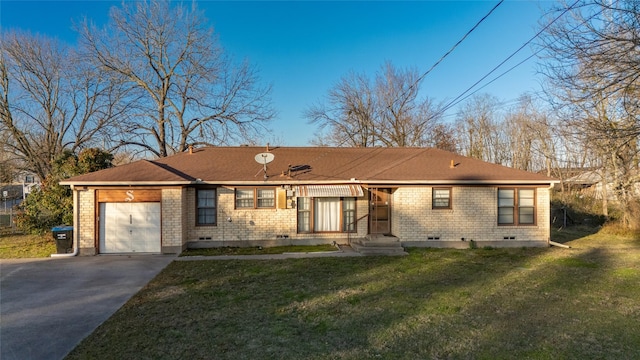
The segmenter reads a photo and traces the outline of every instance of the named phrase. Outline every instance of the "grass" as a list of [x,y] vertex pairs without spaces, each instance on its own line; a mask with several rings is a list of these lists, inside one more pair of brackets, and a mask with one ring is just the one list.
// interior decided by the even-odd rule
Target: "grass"
[[264,247],[230,247],[212,248],[188,249],[181,254],[181,256],[210,256],[233,255],[249,255],[272,254],[280,254],[290,252],[318,252],[337,251],[338,249],[334,246],[330,244],[321,244],[323,245],[305,246],[288,246]]
[[0,236],[0,259],[21,258],[34,258],[49,257],[51,254],[56,253],[56,244],[50,234],[45,235],[4,235]]
[[599,232],[565,241],[571,248],[465,249],[409,249],[409,257],[322,258],[277,260],[175,261],[170,265],[69,354],[68,359],[182,359],[515,359],[632,359],[640,355],[640,238]]

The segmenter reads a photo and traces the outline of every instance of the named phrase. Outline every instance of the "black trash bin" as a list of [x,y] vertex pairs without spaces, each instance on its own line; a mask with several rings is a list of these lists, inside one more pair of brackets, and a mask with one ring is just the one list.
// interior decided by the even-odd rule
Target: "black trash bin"
[[60,254],[71,253],[73,245],[73,226],[58,226],[53,228],[52,229],[53,238],[56,242],[57,253]]

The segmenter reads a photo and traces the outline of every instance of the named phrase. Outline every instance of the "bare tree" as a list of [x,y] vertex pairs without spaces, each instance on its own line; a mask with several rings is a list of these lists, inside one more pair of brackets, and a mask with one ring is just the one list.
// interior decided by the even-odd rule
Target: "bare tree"
[[341,79],[334,87],[329,90],[327,97],[327,105],[312,105],[306,110],[305,115],[312,123],[318,124],[321,130],[325,130],[330,133],[315,140],[317,144],[328,144],[340,146],[368,147],[375,146],[376,139],[375,128],[376,104],[377,100],[369,80],[366,76],[352,72]]
[[[441,111],[429,98],[418,100],[419,86],[419,75],[415,69],[400,70],[396,68],[388,61],[382,67],[373,80],[363,74],[351,73],[344,77],[329,91],[326,104],[315,105],[308,108],[304,115],[310,122],[318,125],[321,129],[329,132],[316,142],[340,146],[358,146],[362,147],[377,146],[424,146],[436,144],[445,144],[447,127],[439,127]],[[433,129],[440,129],[441,139],[435,139]]]
[[[7,183],[11,183],[15,180],[17,173],[17,167],[14,160],[12,160],[11,154],[5,151],[7,142],[9,141],[9,131],[0,131],[0,149],[4,149],[0,153],[0,184]],[[0,124],[0,130],[2,127]]]
[[117,84],[108,81],[98,73],[78,61],[74,51],[55,40],[25,33],[7,32],[2,34],[0,70],[0,130],[10,135],[2,144],[4,150],[14,163],[36,174],[42,179],[51,171],[51,161],[61,154],[64,149],[74,151],[100,143],[113,128],[116,119],[123,109],[118,107],[123,93]]
[[429,97],[418,101],[419,83],[420,77],[417,69],[408,69],[403,71],[395,68],[391,63],[386,62],[381,71],[376,78],[376,92],[379,98],[378,133],[379,140],[386,146],[425,146],[431,138],[431,131],[438,123],[441,112]]
[[442,122],[435,125],[432,129],[430,138],[426,145],[432,147],[456,153],[459,151],[458,140],[455,135],[455,129],[451,124]]
[[526,94],[519,97],[516,107],[505,113],[504,122],[501,126],[504,130],[508,145],[510,161],[508,165],[515,168],[531,171],[546,171],[547,176],[552,176],[558,166],[556,152],[557,145],[560,139],[555,132],[554,124],[542,105],[535,101],[531,95]]
[[275,115],[270,103],[270,87],[259,87],[258,71],[246,62],[235,64],[225,55],[206,19],[193,3],[190,8],[164,0],[124,2],[121,8],[112,8],[108,26],[100,31],[86,21],[79,26],[81,42],[86,59],[111,76],[115,81],[127,84],[130,88],[137,107],[120,138],[123,144],[135,145],[160,157],[183,151],[191,144],[220,144],[251,137],[264,130],[264,124]]
[[504,138],[503,129],[500,125],[501,121],[497,110],[500,104],[497,98],[487,94],[479,94],[472,97],[462,106],[457,115],[457,127],[461,131],[459,135],[461,151],[463,155],[499,164],[507,164],[510,156],[508,150],[508,146]]
[[636,1],[624,1],[590,0],[569,12],[570,16],[566,16],[549,27],[541,45],[546,49],[547,61],[543,65],[543,71],[552,86],[554,94],[562,103],[587,102],[599,98],[605,99],[612,95],[619,99],[620,110],[628,113],[631,121],[625,117],[625,123],[619,125],[614,135],[610,128],[596,120],[588,125],[593,129],[606,132],[617,137],[640,137],[640,118],[638,114],[638,103],[637,89],[640,82],[640,3]]
[[604,184],[611,183],[625,215],[622,222],[630,224],[628,217],[634,184],[640,181],[639,170],[640,106],[638,89],[640,85],[640,4],[636,1],[609,1],[593,0],[571,9],[569,16],[549,27],[543,40],[548,60],[542,68],[549,82],[548,90],[558,110],[570,115],[567,125],[573,128],[588,142],[588,146],[596,158],[595,163],[601,168]]

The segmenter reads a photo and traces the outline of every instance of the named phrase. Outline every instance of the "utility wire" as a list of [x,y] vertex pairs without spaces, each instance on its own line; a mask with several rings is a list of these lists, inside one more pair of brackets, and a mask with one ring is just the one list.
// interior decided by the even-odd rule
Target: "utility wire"
[[[513,70],[514,69],[519,66],[526,62],[546,49],[542,48],[537,51],[523,60],[518,63],[502,73],[471,93],[458,100],[453,103],[448,107],[440,112],[441,113],[456,105],[465,100],[479,91],[492,83]],[[600,14],[605,10],[602,9],[583,21],[579,24],[572,28],[572,31],[576,29],[581,25],[591,20]],[[538,92],[533,94],[536,95],[540,93]]]
[[479,26],[486,18],[488,18],[495,9],[504,2],[504,0],[500,0],[495,6],[474,25],[463,37],[437,61],[425,72],[408,87],[406,91],[404,91],[400,98],[404,97],[405,95],[419,83],[437,66],[449,55]]
[[486,76],[464,92],[455,99],[446,105],[440,112],[444,112],[477,93],[479,91],[513,70],[537,55],[544,49],[541,49],[536,52],[505,71],[488,82],[464,97],[460,98],[462,96],[467,92],[490,74],[489,72]]
[[533,54],[493,79],[491,81],[467,96],[463,98],[464,95],[470,91],[485,79],[508,61],[525,47],[538,37],[554,23],[577,5],[581,0],[577,0],[571,5],[564,9],[564,11],[539,31],[530,39],[521,46],[499,64],[468,88],[462,93],[442,108],[439,114],[441,114],[459,103],[496,80],[539,53],[541,50]]

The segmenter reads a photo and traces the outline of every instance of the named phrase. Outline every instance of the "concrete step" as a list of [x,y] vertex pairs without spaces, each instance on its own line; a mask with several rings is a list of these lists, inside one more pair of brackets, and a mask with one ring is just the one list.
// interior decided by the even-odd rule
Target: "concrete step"
[[364,255],[408,255],[397,238],[393,237],[385,240],[377,237],[372,241],[367,238],[357,239],[352,241],[351,245],[354,250]]
[[373,241],[399,241],[399,238],[393,235],[373,234],[369,234],[365,236],[365,239]]

